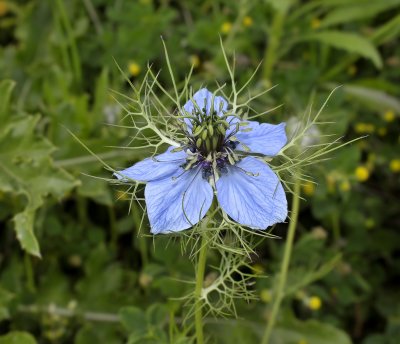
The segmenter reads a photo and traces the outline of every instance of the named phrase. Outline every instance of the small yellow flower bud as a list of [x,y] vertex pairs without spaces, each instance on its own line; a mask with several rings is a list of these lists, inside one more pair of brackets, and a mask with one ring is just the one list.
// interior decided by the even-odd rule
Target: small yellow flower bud
[[198,68],[200,65],[200,61],[201,63],[199,56],[197,55],[192,55],[189,57],[189,61],[190,63],[193,67],[194,68]]
[[220,29],[223,34],[227,34],[231,31],[232,27],[232,23],[230,22],[225,22],[221,25],[221,29]]
[[315,311],[320,309],[322,305],[322,300],[317,296],[313,296],[308,299],[307,305],[311,310]]
[[395,119],[395,114],[393,110],[389,110],[384,113],[383,118],[385,121],[389,123],[394,121]]
[[313,18],[311,21],[310,25],[312,29],[318,29],[320,27],[321,23],[320,19],[316,18]]
[[400,159],[394,159],[390,161],[389,167],[392,172],[396,173],[400,172]]
[[347,180],[345,180],[341,182],[339,186],[339,189],[344,192],[348,192],[351,188],[351,185],[349,181]]
[[312,196],[315,192],[315,184],[311,182],[307,181],[302,185],[303,193],[307,196]]
[[243,26],[248,27],[249,27],[253,25],[253,19],[249,16],[245,16],[243,19]]
[[262,291],[261,289],[260,297],[261,301],[265,303],[269,303],[271,301],[272,297],[271,293],[269,289],[263,289]]
[[355,171],[355,175],[357,180],[361,182],[365,182],[369,178],[370,174],[368,169],[364,166],[358,166]]
[[365,123],[359,122],[360,123],[356,123],[354,127],[355,132],[361,134],[371,134],[375,131],[375,127],[374,125],[369,123]]
[[141,68],[139,64],[134,61],[131,61],[128,66],[129,72],[131,75],[131,76],[135,77],[139,75],[141,71]]

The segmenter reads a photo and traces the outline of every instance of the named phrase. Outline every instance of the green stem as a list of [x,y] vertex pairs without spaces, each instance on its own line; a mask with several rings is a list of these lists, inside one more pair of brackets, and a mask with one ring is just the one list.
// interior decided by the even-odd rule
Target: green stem
[[116,223],[116,217],[114,207],[110,206],[108,206],[109,223],[110,229],[110,246],[112,250],[116,250],[117,249],[118,239],[118,229]]
[[196,277],[195,298],[195,325],[197,344],[204,344],[203,326],[202,303],[201,299],[201,295],[203,287],[204,276],[205,272],[207,251],[207,239],[206,234],[202,234],[201,246],[199,252],[197,267]]
[[64,26],[67,37],[70,47],[71,51],[72,65],[74,71],[75,81],[77,86],[79,87],[81,86],[82,76],[81,65],[77,47],[72,28],[71,23],[66,12],[63,1],[61,0],[56,0],[56,4],[59,12],[61,21]]
[[24,257],[24,261],[26,276],[27,282],[26,280],[28,290],[33,293],[36,291],[34,278],[34,274],[32,264],[31,258],[29,254],[25,252]]
[[268,34],[269,41],[267,45],[265,55],[265,59],[263,65],[263,76],[264,80],[270,80],[275,63],[278,55],[277,52],[281,37],[282,33],[283,25],[286,13],[286,11],[281,10],[277,10],[275,13],[269,35]]
[[279,277],[278,284],[274,298],[271,315],[269,318],[267,326],[265,330],[264,335],[262,340],[262,344],[268,344],[270,339],[273,328],[276,321],[277,316],[279,312],[280,306],[284,296],[284,293],[291,256],[294,238],[297,225],[300,201],[300,188],[301,182],[297,177],[295,181],[292,205],[291,218],[288,231],[288,235],[284,252],[284,256],[281,265],[281,269]]
[[[132,212],[135,229],[135,230],[137,234],[133,234],[133,243],[134,247],[139,249],[140,254],[142,263],[142,267],[146,266],[149,262],[147,244],[147,238],[140,233],[140,231],[142,220],[142,215],[139,209],[135,203],[132,203],[131,207],[131,212]],[[136,239],[138,240],[137,247],[135,247],[135,243]]]

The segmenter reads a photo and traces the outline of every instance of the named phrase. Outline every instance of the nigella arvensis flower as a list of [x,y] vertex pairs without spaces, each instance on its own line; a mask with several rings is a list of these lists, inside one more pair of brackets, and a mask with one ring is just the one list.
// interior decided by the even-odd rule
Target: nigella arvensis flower
[[221,208],[231,218],[242,225],[257,229],[264,229],[276,223],[285,221],[287,214],[287,202],[284,190],[277,176],[265,162],[259,159],[264,156],[275,156],[287,142],[284,123],[275,125],[253,121],[242,121],[233,114],[229,114],[227,101],[219,96],[215,96],[204,88],[194,94],[193,98],[184,105],[182,112],[182,130],[186,136],[180,147],[169,147],[166,152],[139,162],[127,169],[114,173],[121,181],[135,180],[147,183],[145,190],[145,200],[152,234],[182,231],[193,226],[203,218],[211,206],[215,192]]

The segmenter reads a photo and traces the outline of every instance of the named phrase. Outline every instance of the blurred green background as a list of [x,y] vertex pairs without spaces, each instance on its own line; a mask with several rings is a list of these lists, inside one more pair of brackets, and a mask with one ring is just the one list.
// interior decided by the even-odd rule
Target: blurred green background
[[[332,154],[331,159],[316,165],[308,171],[315,183],[304,183],[301,211],[285,299],[273,336],[273,343],[292,344],[397,344],[400,337],[400,222],[399,218],[400,172],[400,0],[280,0],[251,1],[87,0],[0,0],[0,343],[191,343],[191,329],[181,325],[185,311],[184,302],[170,298],[184,296],[193,287],[179,280],[193,280],[193,265],[187,256],[182,257],[179,242],[168,242],[168,238],[137,236],[143,211],[135,204],[130,213],[121,191],[103,181],[85,175],[110,178],[110,173],[68,133],[69,129],[103,159],[115,168],[125,167],[148,155],[147,151],[110,148],[131,145],[132,131],[107,124],[123,124],[124,111],[112,90],[128,95],[132,92],[117,66],[137,85],[150,63],[155,71],[161,70],[160,81],[168,89],[170,85],[160,35],[165,40],[177,80],[183,80],[193,64],[193,88],[205,85],[211,90],[229,79],[219,43],[221,37],[228,54],[235,52],[238,83],[243,84],[261,61],[261,67],[249,89],[250,95],[277,84],[276,88],[252,104],[255,112],[284,105],[261,120],[275,123],[303,117],[312,101],[314,112],[318,110],[331,90],[340,84],[323,113],[323,119],[333,123],[323,127],[324,134],[334,134],[346,141],[365,135],[363,139]],[[237,304],[240,320],[206,318],[206,332],[210,343],[258,343],[270,311],[271,292],[281,259],[287,225],[280,225],[273,230],[283,240],[265,240],[252,262],[254,274],[268,274],[253,286],[261,299],[256,302]],[[141,229],[148,234],[146,221]]]

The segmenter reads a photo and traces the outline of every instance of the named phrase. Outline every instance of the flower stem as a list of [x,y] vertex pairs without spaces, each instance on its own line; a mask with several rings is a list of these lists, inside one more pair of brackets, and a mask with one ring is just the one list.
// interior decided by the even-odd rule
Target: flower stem
[[276,62],[280,39],[281,38],[282,32],[285,16],[285,11],[277,10],[274,15],[272,23],[271,30],[269,34],[269,43],[266,48],[265,59],[263,65],[263,78],[269,81],[271,78],[272,72]]
[[288,270],[291,256],[295,232],[297,225],[300,201],[300,188],[301,182],[299,178],[296,178],[294,188],[292,203],[291,218],[288,231],[288,235],[285,246],[284,255],[281,266],[281,270],[279,276],[278,284],[273,300],[272,311],[267,324],[262,341],[262,344],[268,344],[270,339],[273,328],[274,327],[281,303],[284,297],[284,293],[287,277]]
[[64,27],[68,42],[70,46],[71,54],[72,66],[75,80],[74,80],[77,87],[80,88],[82,80],[82,75],[81,64],[77,46],[73,31],[72,25],[65,8],[63,1],[57,0],[56,3],[57,10],[58,10],[61,22]]
[[205,234],[203,232],[202,239],[200,245],[201,245],[198,256],[197,268],[196,275],[195,300],[195,327],[197,344],[204,344],[203,326],[202,303],[201,296],[203,285],[206,264],[207,248],[207,239]]

